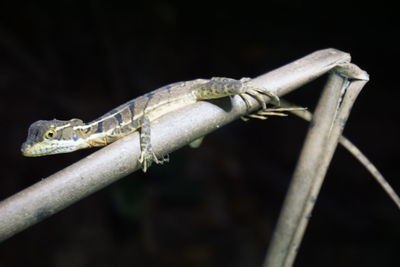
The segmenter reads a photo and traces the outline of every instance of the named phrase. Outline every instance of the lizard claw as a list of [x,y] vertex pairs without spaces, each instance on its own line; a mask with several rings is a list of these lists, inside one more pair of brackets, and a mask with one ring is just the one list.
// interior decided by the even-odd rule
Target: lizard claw
[[158,159],[154,152],[146,150],[143,150],[141,153],[139,158],[138,161],[142,166],[143,173],[144,172],[148,171],[147,170],[151,165],[154,162],[158,164],[162,164],[166,162],[169,162],[169,156],[168,154],[163,157],[160,159]]

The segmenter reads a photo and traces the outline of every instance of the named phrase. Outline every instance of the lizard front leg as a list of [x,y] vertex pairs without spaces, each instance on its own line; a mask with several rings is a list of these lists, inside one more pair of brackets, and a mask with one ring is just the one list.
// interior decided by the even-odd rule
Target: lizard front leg
[[141,127],[139,131],[140,137],[140,144],[141,152],[140,156],[138,160],[142,165],[142,169],[145,173],[147,170],[151,165],[153,161],[158,164],[161,164],[168,161],[168,157],[162,158],[163,159],[158,159],[154,152],[152,148],[151,141],[151,134],[150,121],[148,117],[146,116],[142,116],[141,120],[140,118]]

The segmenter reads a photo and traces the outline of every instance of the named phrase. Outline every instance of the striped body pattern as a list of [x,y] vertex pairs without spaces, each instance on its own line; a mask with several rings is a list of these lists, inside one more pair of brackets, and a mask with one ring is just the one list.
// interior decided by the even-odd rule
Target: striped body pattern
[[249,102],[245,96],[248,95],[256,99],[265,110],[266,102],[260,95],[268,95],[271,99],[279,101],[278,97],[264,89],[252,87],[248,83],[250,79],[246,78],[239,80],[215,77],[211,79],[199,79],[190,81],[174,83],[160,88],[123,104],[89,123],[85,123],[79,119],[73,119],[66,121],[56,120],[41,120],[34,123],[29,127],[27,140],[23,144],[21,150],[24,156],[32,157],[71,152],[80,149],[107,145],[119,139],[136,131],[140,132],[141,154],[139,160],[145,172],[152,162],[163,163],[154,154],[151,147],[150,123],[163,115],[202,100],[218,98],[239,94],[249,107]]

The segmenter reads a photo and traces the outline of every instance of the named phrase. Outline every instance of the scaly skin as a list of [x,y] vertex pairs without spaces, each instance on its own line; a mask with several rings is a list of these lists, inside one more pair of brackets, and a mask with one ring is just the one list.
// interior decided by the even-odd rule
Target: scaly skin
[[[269,96],[274,102],[279,103],[278,97],[264,89],[251,86],[249,77],[238,80],[228,78],[214,77],[209,80],[201,79],[184,82],[179,82],[168,85],[127,102],[89,123],[84,123],[78,119],[74,119],[67,121],[56,120],[44,121],[37,121],[30,126],[27,139],[22,146],[21,150],[24,156],[32,157],[71,152],[85,148],[107,145],[123,137],[136,131],[140,131],[141,153],[139,160],[144,172],[149,168],[152,162],[163,163],[166,159],[158,159],[152,150],[151,143],[150,123],[156,119],[170,112],[202,100],[220,98],[239,94],[249,108],[250,105],[245,95],[255,98],[260,104],[264,111],[267,104],[262,95]],[[264,115],[254,115],[255,118],[262,118]]]

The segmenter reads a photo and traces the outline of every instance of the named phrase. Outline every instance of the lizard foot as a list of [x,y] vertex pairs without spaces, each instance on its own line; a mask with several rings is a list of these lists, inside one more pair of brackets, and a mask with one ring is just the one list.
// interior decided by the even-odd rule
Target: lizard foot
[[269,108],[263,109],[253,114],[245,115],[247,116],[243,116],[240,118],[244,121],[248,121],[251,118],[260,119],[264,120],[268,118],[268,116],[279,116],[283,117],[289,115],[284,112],[297,111],[306,110],[306,108],[299,108],[295,107],[297,108]]
[[154,152],[149,150],[142,150],[142,151],[138,160],[138,161],[142,166],[143,173],[144,172],[148,171],[147,170],[151,165],[154,161],[157,164],[162,164],[168,162],[169,162],[169,156],[168,154],[164,156],[160,159],[156,156]]
[[246,85],[246,81],[243,86],[244,88],[244,92],[239,94],[239,96],[243,99],[246,104],[247,108],[249,109],[251,105],[246,97],[247,95],[257,100],[257,101],[261,106],[263,110],[267,110],[267,104],[263,96],[266,96],[270,98],[274,106],[280,106],[280,100],[278,96],[264,88],[255,87],[250,85]]

